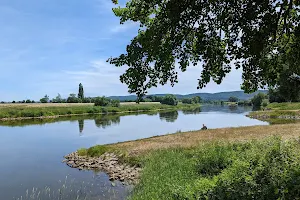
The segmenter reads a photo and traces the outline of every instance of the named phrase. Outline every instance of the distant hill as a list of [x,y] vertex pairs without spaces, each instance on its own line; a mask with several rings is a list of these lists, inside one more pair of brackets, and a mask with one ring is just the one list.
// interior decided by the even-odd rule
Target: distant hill
[[[245,91],[232,91],[228,92],[210,93],[194,93],[185,95],[175,94],[175,96],[179,99],[186,98],[190,98],[195,96],[199,96],[204,100],[217,100],[226,101],[232,96],[236,97],[240,100],[248,100],[250,99],[259,92],[265,93],[269,92],[266,90],[259,90],[259,91],[249,94],[243,92]],[[122,101],[132,101],[136,100],[136,95],[130,95],[126,96],[112,96],[108,98],[115,99]],[[167,94],[153,94],[151,95],[146,95],[149,96],[164,96]]]

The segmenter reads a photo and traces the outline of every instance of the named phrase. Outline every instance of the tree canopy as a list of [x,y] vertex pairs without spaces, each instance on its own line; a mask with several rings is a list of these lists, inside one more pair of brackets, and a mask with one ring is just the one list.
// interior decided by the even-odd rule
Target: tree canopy
[[[49,101],[49,97],[50,96],[46,95],[44,97],[40,99],[40,102],[43,103],[48,103]],[[25,101],[24,102],[25,104]]]
[[238,102],[238,98],[233,96],[232,96],[227,100],[230,102]]
[[257,107],[257,108],[261,106],[262,106],[263,101],[269,98],[268,97],[266,94],[262,93],[258,93],[258,94],[254,96],[251,100],[253,107]]
[[[191,65],[202,65],[202,70],[198,80],[198,88],[203,88],[211,81],[220,84],[226,75],[234,69],[242,69],[243,75],[242,89],[249,93],[265,86],[275,86],[278,82],[281,72],[286,69],[297,76],[300,74],[300,25],[300,0],[218,0],[214,1],[198,0],[129,0],[123,8],[119,7],[112,9],[116,16],[120,18],[120,22],[133,21],[140,25],[138,33],[127,47],[126,52],[117,57],[111,57],[108,61],[118,67],[127,66],[127,71],[120,77],[120,81],[128,85],[130,93],[136,93],[140,99],[145,94],[149,88],[169,83],[173,86],[178,80],[178,70],[185,71]],[[179,69],[174,66],[179,63]],[[117,4],[117,0],[112,1]]]

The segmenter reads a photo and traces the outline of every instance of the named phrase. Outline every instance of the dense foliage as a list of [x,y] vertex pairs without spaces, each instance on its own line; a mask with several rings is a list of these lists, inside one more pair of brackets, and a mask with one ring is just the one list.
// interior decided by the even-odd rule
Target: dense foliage
[[237,97],[233,97],[233,96],[229,98],[228,101],[231,102],[238,102],[238,98]]
[[202,102],[202,101],[201,97],[197,96],[190,98],[185,98],[181,100],[182,103],[187,104],[198,104]]
[[132,39],[126,49],[126,53],[114,58],[107,60],[116,66],[128,66],[127,70],[120,78],[121,82],[126,83],[131,93],[135,93],[140,97],[146,93],[149,88],[170,82],[172,86],[177,82],[178,78],[176,63],[178,62],[180,70],[184,72],[191,65],[203,64],[203,69],[199,78],[198,88],[203,88],[211,81],[220,84],[226,75],[235,68],[243,70],[243,81],[242,88],[247,92],[252,92],[263,86],[274,86],[278,83],[280,75],[287,67],[290,73],[299,74],[300,53],[300,0],[263,0],[259,1],[245,0],[230,0],[214,1],[192,0],[129,0],[124,8],[120,7],[113,9],[115,15],[120,18],[120,22],[133,21],[140,25],[138,35]]
[[[46,95],[44,97],[40,99],[40,102],[43,103],[48,103],[49,101],[49,97],[50,96]],[[24,102],[25,104],[25,101]]]
[[277,103],[284,102],[299,102],[300,100],[300,81],[298,78],[294,78],[290,77],[290,72],[286,71],[285,73],[281,74],[279,83],[276,87],[272,88],[269,89],[269,101],[272,102],[279,102]]
[[120,105],[120,101],[116,100],[114,100],[107,98],[103,96],[104,97],[97,97],[95,100],[95,101],[94,105],[97,106],[106,106],[119,107]]
[[146,97],[151,100],[153,102],[161,102],[163,98],[163,96],[159,96],[151,95]]
[[137,200],[158,199],[175,199],[179,200],[196,199],[250,199],[300,199],[300,167],[300,147],[298,141],[292,141],[288,142],[284,141],[279,138],[272,138],[264,141],[255,141],[243,143],[211,143],[192,148],[187,150],[183,149],[169,149],[153,152],[147,157],[141,158],[144,168],[139,185],[136,187],[131,199]]
[[[259,108],[257,107],[261,107],[265,99],[266,101],[268,98],[269,97],[265,94],[263,93],[259,93],[253,97],[251,101],[253,106]],[[263,104],[264,108],[266,106],[264,102],[264,106]]]
[[161,102],[161,104],[176,106],[178,103],[178,101],[175,95],[169,95],[171,94],[167,95],[164,97],[163,98]]
[[72,95],[71,93],[67,99],[67,103],[79,103],[82,101],[80,99],[76,97],[76,94],[72,93]]

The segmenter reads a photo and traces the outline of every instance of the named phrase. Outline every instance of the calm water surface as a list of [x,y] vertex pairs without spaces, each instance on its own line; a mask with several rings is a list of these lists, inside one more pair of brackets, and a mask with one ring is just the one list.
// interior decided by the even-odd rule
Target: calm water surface
[[[68,195],[64,199],[75,199],[77,194],[83,196],[87,195],[89,199],[124,199],[131,191],[131,186],[123,186],[120,182],[111,183],[106,174],[100,172],[82,171],[70,168],[60,161],[63,161],[63,156],[82,147],[88,147],[98,144],[105,144],[138,139],[180,131],[199,130],[204,123],[208,128],[216,128],[261,125],[267,125],[268,123],[253,119],[248,118],[244,115],[252,109],[250,108],[238,107],[234,108],[230,108],[226,106],[202,106],[201,111],[198,109],[191,111],[179,111],[129,115],[125,116],[110,115],[104,116],[86,116],[67,118],[51,119],[42,121],[38,120],[7,122],[0,122],[0,155],[1,159],[0,166],[0,199],[7,200],[26,196],[26,190],[29,190],[27,196],[45,191],[44,187],[49,187],[52,193],[57,193],[57,190],[66,182],[68,188],[64,190]],[[32,188],[38,188],[37,192],[32,192]]]

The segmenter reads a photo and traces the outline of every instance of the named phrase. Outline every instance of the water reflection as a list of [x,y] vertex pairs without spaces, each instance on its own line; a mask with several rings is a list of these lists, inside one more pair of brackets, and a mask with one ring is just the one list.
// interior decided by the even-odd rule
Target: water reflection
[[95,118],[94,120],[95,124],[98,128],[102,128],[105,129],[105,128],[113,125],[114,124],[119,124],[120,122],[120,115],[104,115],[106,116]]
[[[197,115],[203,113],[203,114],[208,113],[230,113],[241,114],[252,111],[252,107],[237,106],[211,105],[204,105],[200,107],[195,109],[176,111],[164,111],[156,112],[158,111],[148,112],[126,113],[121,114],[107,115],[94,115],[76,116],[60,117],[56,118],[34,119],[23,120],[5,121],[0,121],[0,126],[17,127],[21,127],[34,125],[38,125],[43,126],[47,124],[61,122],[78,122],[79,135],[82,136],[84,132],[85,126],[85,121],[90,120],[94,121],[95,127],[104,129],[111,126],[120,124],[122,117],[132,115],[136,116],[141,115],[153,116],[157,116],[160,120],[172,123],[176,121],[180,114],[187,115]],[[280,119],[274,120],[268,120],[268,122],[272,124],[291,123],[299,123],[299,120],[292,120]]]
[[79,130],[80,136],[84,135],[82,134],[84,127],[84,119],[80,119],[79,121],[78,119]]
[[200,113],[201,112],[201,108],[200,107],[195,109],[189,110],[185,110],[181,111],[184,112],[182,113],[186,115],[193,114],[195,115]]
[[234,106],[220,105],[212,105],[208,104],[201,107],[201,112],[215,112],[230,113],[241,114],[243,113],[252,111],[252,107],[246,106]]
[[161,112],[159,113],[159,117],[161,120],[165,120],[167,122],[175,122],[177,120],[178,116],[178,111],[170,111],[168,112]]
[[[158,117],[162,120],[169,122],[175,122],[178,117],[178,111],[164,111],[156,112],[158,111],[154,111],[152,112],[147,112],[129,113],[109,115],[95,115],[75,116],[71,116],[54,118],[34,119],[19,120],[7,121],[0,121],[0,126],[19,127],[21,127],[33,125],[44,125],[52,123],[62,122],[67,121],[71,122],[76,121],[78,122],[79,131],[80,135],[82,135],[84,130],[84,126],[85,120],[94,120],[96,127],[101,128],[106,128],[115,124],[119,124],[122,116],[127,116],[132,115],[136,116],[141,115],[155,116],[158,115]],[[194,114],[199,114],[201,111],[200,107],[195,109],[182,111],[183,115]]]
[[234,112],[238,110],[238,106],[234,104],[235,105],[229,105],[228,107],[231,112]]

